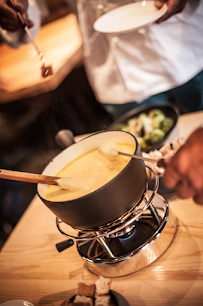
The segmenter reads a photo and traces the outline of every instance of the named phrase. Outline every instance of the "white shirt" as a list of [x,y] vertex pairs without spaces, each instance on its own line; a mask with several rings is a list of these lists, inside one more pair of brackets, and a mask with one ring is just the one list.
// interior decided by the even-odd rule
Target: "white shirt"
[[180,13],[173,16],[159,25],[155,23],[129,33],[115,34],[105,34],[97,32],[93,29],[93,25],[96,19],[105,13],[119,6],[132,2],[133,1],[119,0],[77,0],[78,17],[81,33],[83,38],[84,58],[84,62],[89,81],[98,100],[103,103],[121,104],[127,102],[135,101],[139,103],[152,95],[165,91],[183,84],[192,78],[203,69],[203,1],[193,0],[189,0],[184,10]]

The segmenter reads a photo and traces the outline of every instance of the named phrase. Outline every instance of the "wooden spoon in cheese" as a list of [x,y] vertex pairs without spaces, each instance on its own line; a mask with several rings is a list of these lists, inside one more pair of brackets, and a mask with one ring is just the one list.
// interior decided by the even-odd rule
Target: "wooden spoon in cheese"
[[[72,191],[74,191],[80,189],[91,189],[91,187],[97,178],[89,177],[56,177],[45,175],[36,174],[23,172],[15,171],[0,169],[0,178],[4,179],[20,181],[28,182],[33,183],[37,183],[51,185],[55,185],[67,190]],[[101,178],[98,179],[101,180]]]

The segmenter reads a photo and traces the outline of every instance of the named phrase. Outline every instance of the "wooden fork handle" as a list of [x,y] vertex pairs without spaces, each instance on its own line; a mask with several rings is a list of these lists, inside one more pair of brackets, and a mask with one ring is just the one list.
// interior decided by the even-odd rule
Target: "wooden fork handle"
[[60,177],[55,177],[37,174],[28,173],[24,172],[15,171],[0,169],[0,178],[11,180],[21,181],[33,183],[38,183],[52,185],[58,185],[57,180]]

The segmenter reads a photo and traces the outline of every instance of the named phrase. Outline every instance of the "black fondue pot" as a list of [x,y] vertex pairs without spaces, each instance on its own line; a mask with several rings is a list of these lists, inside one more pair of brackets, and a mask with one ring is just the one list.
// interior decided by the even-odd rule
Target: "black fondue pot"
[[[144,161],[132,158],[123,170],[113,179],[104,186],[89,194],[79,198],[67,201],[58,202],[54,202],[46,200],[47,185],[38,184],[38,195],[48,208],[60,219],[74,228],[81,229],[95,230],[102,226],[114,221],[124,214],[136,204],[141,199],[146,188],[147,179]],[[142,155],[136,138],[131,134],[121,131],[107,131],[94,134],[72,145],[63,151],[52,160],[45,169],[42,174],[56,176],[58,172],[74,159],[91,150],[99,147],[101,143],[107,140],[111,141],[133,145],[135,149],[134,154],[140,156]]]

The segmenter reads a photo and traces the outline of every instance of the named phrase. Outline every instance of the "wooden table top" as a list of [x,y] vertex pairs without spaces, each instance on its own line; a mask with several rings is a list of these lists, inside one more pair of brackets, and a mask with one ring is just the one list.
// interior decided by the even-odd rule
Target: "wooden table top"
[[13,49],[5,44],[0,44],[0,80],[4,82],[6,90],[0,90],[0,104],[9,102],[38,95],[42,93],[54,90],[63,80],[75,66],[82,62],[83,55],[82,50],[82,42],[76,16],[72,13],[46,25],[42,26],[36,39],[36,42],[45,58],[45,65],[47,66],[51,65],[53,69],[54,74],[46,78],[41,77],[41,61],[37,58],[37,54],[32,44],[24,45],[17,49]]
[[[77,284],[79,279],[84,276],[89,276],[94,282],[98,277],[87,270],[82,259],[78,253],[75,245],[61,253],[57,252],[55,244],[65,239],[58,231],[55,224],[55,216],[36,196],[31,203],[5,244],[0,255],[0,303],[10,300],[20,299],[29,301],[35,305],[60,305],[64,299],[69,298],[76,293]],[[187,305],[197,306],[203,305],[203,211],[203,207],[194,203],[191,199],[185,200],[178,199],[173,195],[168,195],[169,205],[178,219],[177,233],[172,243],[166,251],[160,258],[145,268],[129,275],[112,279],[111,288],[124,296],[131,306],[158,306]],[[187,137],[191,131],[203,123],[203,111],[191,114],[180,116],[176,133],[181,136]],[[74,229],[69,228],[69,233],[74,233]]]

